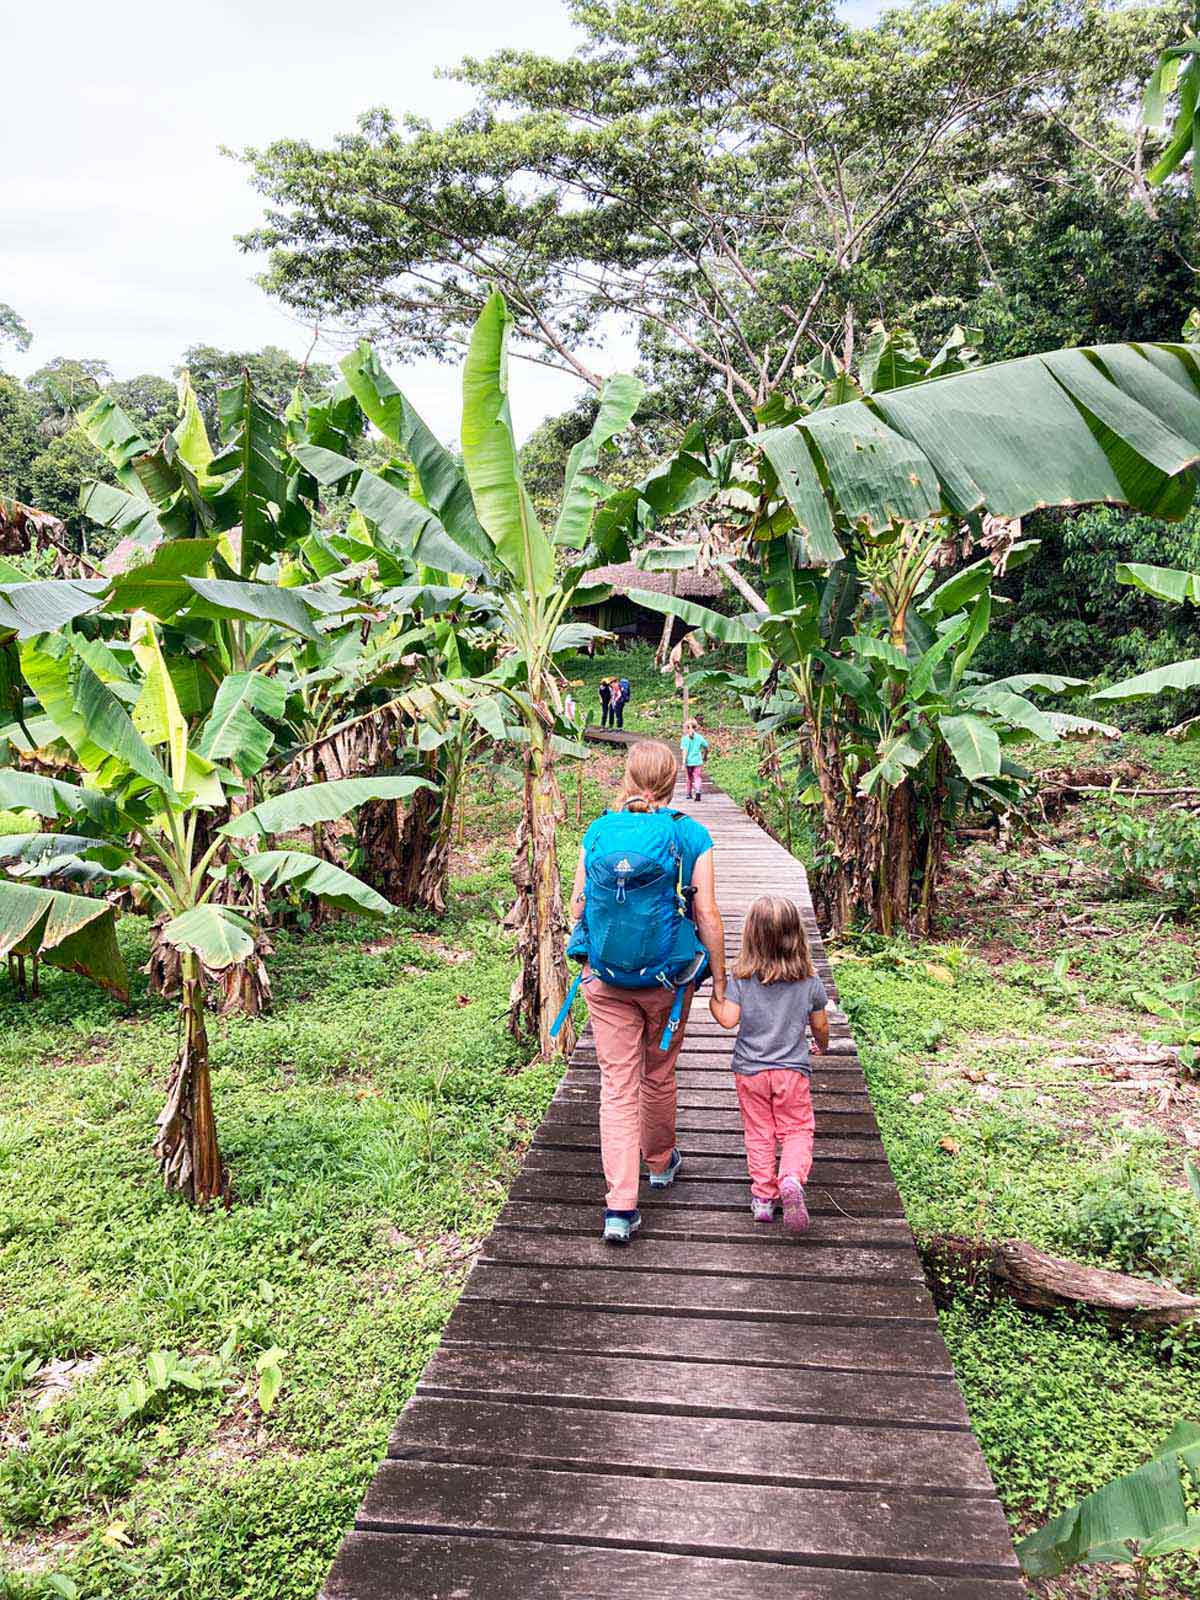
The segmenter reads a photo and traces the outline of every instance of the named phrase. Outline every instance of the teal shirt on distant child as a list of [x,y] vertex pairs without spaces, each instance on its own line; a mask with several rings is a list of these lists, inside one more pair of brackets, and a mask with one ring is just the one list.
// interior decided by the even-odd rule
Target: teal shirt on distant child
[[685,766],[690,767],[702,766],[708,747],[708,742],[700,733],[692,733],[684,736],[681,741],[681,748]]

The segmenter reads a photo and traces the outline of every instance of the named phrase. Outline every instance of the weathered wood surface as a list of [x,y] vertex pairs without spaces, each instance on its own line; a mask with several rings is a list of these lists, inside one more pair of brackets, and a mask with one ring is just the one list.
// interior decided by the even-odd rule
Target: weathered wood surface
[[669,1190],[642,1192],[643,1231],[625,1252],[597,1240],[603,1202],[597,1122],[599,1074],[591,1035],[582,1038],[416,1393],[398,1420],[384,1461],[328,1578],[325,1600],[656,1600],[665,1592],[690,1600],[1017,1600],[1024,1594],[1004,1519],[960,1395],[880,1139],[849,1026],[840,1011],[800,866],[709,784],[695,812],[715,836],[719,895],[733,951],[751,900],[768,885],[800,902],[831,997],[831,1047],[812,1074],[818,1127],[808,1192],[813,1227],[801,1240],[751,1221],[740,1125],[729,1067],[731,1040],[698,1002],[679,1061],[679,1141],[684,1170]]

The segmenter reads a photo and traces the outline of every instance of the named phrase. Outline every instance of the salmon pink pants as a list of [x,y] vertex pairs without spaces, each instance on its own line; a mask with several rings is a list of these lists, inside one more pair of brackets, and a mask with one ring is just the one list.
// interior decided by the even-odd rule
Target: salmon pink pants
[[[756,1199],[773,1200],[780,1197],[779,1180],[793,1175],[803,1186],[811,1170],[815,1121],[809,1076],[795,1070],[769,1069],[751,1075],[735,1074],[737,1092],[742,1118],[752,1193]],[[777,1143],[781,1148],[776,1166]]]
[[652,1173],[667,1170],[676,1143],[676,1060],[682,1043],[693,991],[690,987],[685,993],[680,1023],[668,1052],[658,1048],[674,1001],[674,991],[664,988],[625,991],[592,978],[584,986],[600,1067],[600,1140],[609,1209],[626,1211],[636,1209],[642,1155]]

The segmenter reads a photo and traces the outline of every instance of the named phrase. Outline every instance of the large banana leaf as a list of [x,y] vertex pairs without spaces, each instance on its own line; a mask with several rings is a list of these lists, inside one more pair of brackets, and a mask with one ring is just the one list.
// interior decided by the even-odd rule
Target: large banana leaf
[[1046,506],[1108,502],[1167,517],[1180,517],[1192,500],[1194,468],[1200,460],[1200,371],[1193,352],[1183,345],[1113,344],[1026,357],[891,390],[815,412],[781,431],[805,435],[811,463],[795,448],[755,440],[770,457],[797,464],[797,479],[780,469],[780,481],[801,532],[811,541],[828,539],[831,517],[856,518],[878,528],[893,519],[916,520],[941,514],[960,517],[980,510],[1012,519]]
[[755,642],[756,634],[739,619],[726,616],[676,596],[631,588],[626,595],[632,603],[665,615],[673,615],[722,643],[744,645]]
[[127,1000],[129,979],[116,942],[114,909],[104,901],[82,897],[29,885],[0,880],[0,957],[12,954],[39,958],[56,967],[77,972]]
[[398,800],[410,798],[418,789],[434,787],[427,780],[408,776],[352,778],[314,784],[268,799],[230,819],[217,831],[229,837],[244,838],[283,832],[339,819],[371,799]]
[[115,469],[118,480],[134,495],[142,493],[132,466],[136,459],[150,450],[151,445],[143,436],[140,428],[109,394],[101,394],[78,415],[76,421],[89,440],[107,457]]
[[1096,692],[1091,698],[1095,700],[1122,701],[1157,694],[1165,690],[1182,690],[1200,687],[1200,659],[1189,659],[1142,673]]
[[483,565],[449,537],[438,517],[407,494],[372,472],[363,471],[355,488],[353,504],[370,521],[376,525],[384,539],[401,556],[436,570],[470,576],[480,576],[484,570]]
[[0,836],[0,864],[8,867],[15,878],[56,877],[86,884],[100,878],[129,882],[140,881],[141,874],[126,866],[129,853],[112,844],[86,836],[63,833],[31,833],[18,835]]
[[313,612],[319,614],[348,608],[353,602],[331,601],[330,597],[308,586],[301,588],[281,588],[265,583],[217,579],[191,578],[186,580],[197,599],[192,606],[193,614],[220,619],[231,616],[273,623],[289,629],[314,642],[318,642],[321,637],[313,622]]
[[21,650],[22,673],[48,716],[87,769],[97,772],[111,760],[121,769],[137,774],[167,793],[171,787],[166,773],[114,693],[73,649],[70,638],[60,633],[25,642]]
[[52,579],[0,584],[0,636],[11,632],[21,640],[60,630],[76,618],[96,610],[108,585],[105,579]]
[[260,853],[241,858],[239,864],[254,880],[264,887],[282,889],[291,886],[314,895],[343,910],[379,915],[390,915],[395,909],[388,901],[363,882],[333,864],[299,852],[283,850]]
[[253,927],[240,915],[226,907],[209,903],[189,910],[167,922],[163,928],[163,938],[174,947],[196,953],[209,968],[221,970],[243,960],[254,951]]
[[1179,569],[1173,569],[1138,563],[1118,563],[1116,570],[1116,579],[1120,583],[1136,587],[1160,599],[1174,603],[1189,601],[1200,605],[1200,573]]
[[541,527],[522,480],[508,402],[507,339],[511,319],[503,296],[496,291],[488,300],[473,329],[463,374],[462,450],[466,474],[478,517],[502,564],[530,595],[547,594],[554,581],[553,549]]
[[86,816],[104,830],[112,830],[118,827],[120,814],[117,806],[110,798],[94,790],[42,775],[13,768],[0,768],[0,809],[31,811],[44,818],[68,819]]
[[158,544],[149,560],[116,576],[104,606],[105,612],[145,610],[160,620],[169,620],[182,607],[193,600],[193,593],[185,580],[206,574],[218,543],[217,539],[171,539]]
[[451,539],[484,565],[492,560],[492,546],[477,517],[470,489],[454,457],[443,447],[381,365],[373,350],[365,343],[341,362],[341,369],[356,400],[373,423],[387,437],[398,443],[415,467],[426,503],[439,519]]
[[971,780],[998,776],[1001,770],[1001,748],[999,736],[994,728],[980,717],[965,714],[941,716],[939,726],[956,763],[965,777]]
[[1128,1562],[1133,1553],[1164,1553],[1172,1549],[1190,1548],[1191,1527],[1181,1481],[1181,1465],[1194,1472],[1198,1453],[1197,1424],[1184,1422],[1177,1426],[1148,1461],[1134,1471],[1103,1486],[1019,1542],[1015,1548],[1024,1571],[1034,1577],[1052,1577],[1079,1563]]
[[554,535],[554,543],[581,550],[587,542],[597,506],[607,495],[607,487],[591,475],[605,446],[630,423],[645,393],[645,386],[636,377],[618,374],[607,381],[601,394],[597,417],[588,436],[573,447],[567,461],[561,508]]
[[117,485],[94,480],[83,483],[79,495],[79,508],[91,521],[112,531],[121,539],[132,539],[141,544],[152,545],[166,535],[159,518],[158,509],[142,492],[135,493]]
[[199,753],[210,762],[231,761],[244,776],[254,776],[265,764],[274,742],[274,733],[254,714],[258,712],[274,720],[282,717],[286,703],[286,690],[279,681],[259,673],[244,672],[230,675],[222,680],[208,718],[201,730],[198,742]]
[[224,448],[209,464],[213,476],[228,475],[219,494],[211,499],[224,527],[241,527],[241,571],[248,574],[280,549],[286,541],[275,507],[281,512],[288,502],[288,481],[279,463],[286,458],[284,429],[279,419],[256,398],[248,372],[239,382],[221,391],[219,402]]

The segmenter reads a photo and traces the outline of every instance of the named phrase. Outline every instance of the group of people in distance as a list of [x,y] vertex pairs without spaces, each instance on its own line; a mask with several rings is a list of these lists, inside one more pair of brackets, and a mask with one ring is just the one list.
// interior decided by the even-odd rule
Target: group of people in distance
[[[673,808],[680,759],[667,743],[645,738],[630,748],[619,795],[584,835],[573,884],[570,955],[582,963],[580,978],[590,1015],[601,1077],[599,1116],[601,1156],[607,1191],[602,1236],[609,1244],[626,1245],[642,1225],[638,1195],[643,1160],[652,1192],[672,1186],[684,1164],[676,1142],[676,1066],[696,988],[710,975],[709,1013],[720,1026],[737,1032],[731,1064],[743,1124],[753,1219],[769,1225],[781,1207],[785,1227],[798,1234],[810,1224],[804,1189],[812,1164],[814,1117],[810,1086],[811,1056],[828,1048],[827,993],[812,961],[800,908],[777,894],[758,897],[748,910],[739,954],[727,978],[724,927],[718,906],[712,834],[695,818]],[[695,718],[686,721],[680,742],[689,803],[702,799],[701,773],[709,746]],[[614,685],[601,684],[601,699],[608,719]]]
[[599,686],[599,693],[602,715],[601,728],[623,728],[624,709],[631,696],[631,684],[628,678],[622,677],[618,679],[602,679]]

